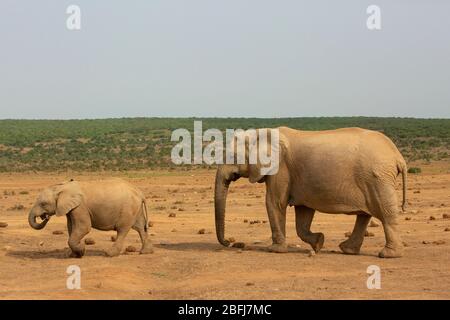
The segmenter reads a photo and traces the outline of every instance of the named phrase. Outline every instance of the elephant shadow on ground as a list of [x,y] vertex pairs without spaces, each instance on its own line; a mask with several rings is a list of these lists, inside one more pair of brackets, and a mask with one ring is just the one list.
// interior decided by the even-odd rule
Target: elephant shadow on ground
[[[220,252],[224,252],[228,251],[231,252],[240,250],[245,251],[262,252],[270,254],[276,254],[269,251],[268,246],[266,245],[247,245],[243,248],[229,247],[225,247],[219,244],[213,243],[187,242],[181,242],[183,243],[157,244],[153,244],[154,247],[161,250],[184,251],[199,251]],[[349,255],[345,254],[338,250],[328,249],[323,249],[316,255],[335,255],[349,257],[362,257],[360,256],[372,257],[377,255],[369,252],[362,252],[358,255]],[[306,256],[311,254],[311,249],[304,247],[294,247],[288,246],[288,252],[282,254],[301,254]]]
[[[312,249],[304,247],[294,247],[288,246],[288,252],[282,254],[300,254],[309,256],[316,255],[320,256],[321,255],[334,255],[352,257],[363,256],[372,257],[377,255],[366,252],[362,252],[357,255],[353,255],[345,254],[339,250],[327,249],[322,249],[319,253],[315,253]],[[263,252],[272,253],[267,246],[261,246],[249,245],[242,250],[249,251],[258,251]],[[231,249],[236,249],[235,247]]]
[[[314,252],[309,248],[305,247],[289,246],[287,252],[282,254],[296,254],[311,255],[311,252]],[[274,253],[270,251],[268,246],[260,245],[248,245],[242,250],[249,251],[257,251],[261,252]],[[339,251],[333,250],[322,249],[319,253],[314,253],[314,255],[343,255],[343,253]]]
[[[225,247],[217,243],[186,242],[182,243],[158,244],[152,244],[155,248],[178,251],[208,251],[213,252],[230,251],[240,251],[238,250],[246,251],[265,252],[269,252],[268,247],[263,245],[247,245],[243,248],[230,246],[231,247]],[[288,253],[302,253],[306,254],[310,252],[310,250],[303,248],[289,247]]]
[[[152,244],[156,248],[165,250],[184,251],[208,251],[212,252],[229,251],[240,251],[238,250],[246,251],[265,252],[269,252],[268,246],[262,245],[247,245],[243,248],[235,247],[225,247],[217,243],[188,242],[181,242],[183,243]],[[288,253],[299,253],[308,254],[311,250],[306,248],[290,247],[288,249]],[[332,250],[322,250],[321,253],[328,254],[343,254],[339,252]]]
[[[13,257],[20,258],[25,258],[38,260],[41,259],[73,259],[69,257],[69,249],[58,249],[42,251],[20,250],[15,250],[9,251],[6,255]],[[95,256],[106,256],[105,252],[101,250],[86,250],[84,257]]]
[[221,246],[221,245],[213,243],[188,242],[183,242],[179,243],[161,244],[154,243],[153,245],[155,248],[168,250],[181,251],[216,251],[221,248],[225,248]]

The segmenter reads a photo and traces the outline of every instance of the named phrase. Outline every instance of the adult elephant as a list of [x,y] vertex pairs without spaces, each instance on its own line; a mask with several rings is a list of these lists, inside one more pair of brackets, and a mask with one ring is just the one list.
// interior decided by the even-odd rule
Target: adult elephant
[[[250,182],[266,183],[266,208],[270,223],[273,243],[268,249],[273,252],[287,252],[285,227],[287,205],[295,206],[296,222],[296,230],[299,237],[310,245],[317,252],[322,248],[324,240],[323,233],[312,233],[310,227],[316,210],[326,213],[340,213],[356,215],[356,222],[351,236],[339,246],[345,254],[359,254],[367,226],[372,216],[380,220],[384,229],[386,244],[378,256],[384,258],[401,257],[403,245],[396,229],[399,208],[395,189],[397,176],[401,173],[403,180],[403,200],[402,209],[404,210],[406,198],[406,181],[407,169],[405,161],[393,142],[383,134],[378,132],[359,128],[346,128],[322,131],[300,131],[281,126],[277,131],[279,136],[279,171],[271,175],[261,174],[262,165],[259,158],[256,162],[248,162],[249,140],[247,135],[245,144],[247,153],[243,164],[223,164],[218,167],[215,184],[215,216],[217,239],[223,246],[231,245],[224,237],[225,221],[225,210],[227,194],[230,183],[242,177],[248,178]],[[267,139],[265,143],[270,144],[271,139]]]

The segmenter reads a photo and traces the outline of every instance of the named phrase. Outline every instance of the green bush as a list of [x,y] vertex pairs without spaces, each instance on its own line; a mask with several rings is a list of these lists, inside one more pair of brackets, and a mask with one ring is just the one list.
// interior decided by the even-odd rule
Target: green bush
[[417,174],[421,173],[421,168],[417,167],[410,167],[407,172],[413,174]]
[[84,120],[0,120],[0,172],[37,171],[62,172],[66,170],[92,171],[107,170],[136,170],[160,167],[186,169],[190,167],[174,166],[170,160],[171,147],[177,142],[170,142],[171,131],[179,128],[185,128],[193,132],[193,120],[203,120],[203,129],[216,128],[223,130],[230,128],[270,128],[284,126],[302,130],[326,130],[347,127],[358,127],[380,131],[389,137],[401,151],[407,161],[447,159],[450,152],[450,119],[379,118],[365,117],[312,117],[310,118],[275,118],[271,119],[255,118],[135,118]]

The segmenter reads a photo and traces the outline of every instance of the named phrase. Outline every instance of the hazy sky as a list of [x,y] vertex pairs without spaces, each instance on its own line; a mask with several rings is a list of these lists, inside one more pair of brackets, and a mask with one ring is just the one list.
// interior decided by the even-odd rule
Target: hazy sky
[[[442,0],[351,1],[247,0],[139,0],[127,1],[97,0],[38,0],[0,0],[0,118],[89,118],[155,116],[237,116],[254,117],[317,116],[397,116],[450,118],[450,1]],[[366,28],[366,9],[371,3],[381,7],[382,30],[372,32]],[[69,31],[66,27],[66,7],[75,3],[81,7],[81,31]]]

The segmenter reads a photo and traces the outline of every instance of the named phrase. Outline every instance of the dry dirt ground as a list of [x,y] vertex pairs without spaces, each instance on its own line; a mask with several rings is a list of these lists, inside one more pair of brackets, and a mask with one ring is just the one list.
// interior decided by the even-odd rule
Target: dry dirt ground
[[[32,230],[27,224],[27,213],[38,193],[43,187],[72,178],[81,180],[107,177],[107,174],[0,174],[0,222],[8,223],[7,228],[0,228],[0,298],[5,299],[294,299],[450,299],[450,230],[449,219],[443,218],[443,214],[450,214],[450,162],[419,164],[423,174],[410,175],[407,195],[409,204],[407,212],[400,215],[400,230],[406,246],[404,258],[385,260],[376,257],[385,242],[382,227],[369,227],[374,237],[365,237],[361,255],[351,256],[340,253],[338,244],[345,239],[345,232],[352,230],[355,217],[317,213],[311,229],[325,233],[325,247],[315,256],[309,256],[310,247],[296,236],[293,207],[288,209],[287,237],[290,248],[287,254],[266,253],[265,247],[270,244],[270,229],[264,207],[264,186],[251,184],[244,178],[231,185],[226,222],[226,235],[253,246],[251,250],[221,247],[216,240],[214,229],[213,202],[214,170],[200,170],[181,172],[162,171],[115,174],[140,187],[145,193],[148,200],[150,219],[155,225],[149,230],[156,250],[153,255],[125,254],[115,258],[104,257],[104,249],[112,245],[111,238],[114,232],[91,231],[88,237],[95,238],[96,244],[87,247],[86,257],[79,259],[68,258],[66,218],[54,216],[44,230]],[[66,289],[68,265],[78,265],[81,269],[81,290]],[[367,289],[367,267],[374,264],[381,268],[381,289]],[[131,231],[126,240],[126,246],[132,245],[139,248],[139,239],[136,231]],[[53,235],[56,230],[64,231],[63,235]],[[262,222],[251,224],[243,220]],[[206,229],[204,234],[198,234],[200,229]]]

